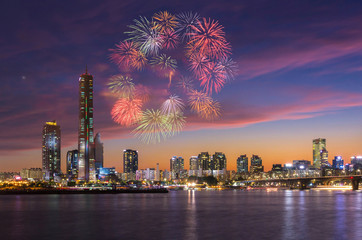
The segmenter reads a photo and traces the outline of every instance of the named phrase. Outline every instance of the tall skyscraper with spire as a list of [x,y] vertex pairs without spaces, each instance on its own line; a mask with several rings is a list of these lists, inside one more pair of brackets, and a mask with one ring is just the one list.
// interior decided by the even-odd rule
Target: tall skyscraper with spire
[[78,141],[78,146],[79,156],[78,169],[79,167],[78,178],[79,180],[92,181],[96,180],[95,171],[94,141],[94,131],[93,108],[93,75],[88,74],[86,66],[86,72],[80,76],[79,81],[79,118]]

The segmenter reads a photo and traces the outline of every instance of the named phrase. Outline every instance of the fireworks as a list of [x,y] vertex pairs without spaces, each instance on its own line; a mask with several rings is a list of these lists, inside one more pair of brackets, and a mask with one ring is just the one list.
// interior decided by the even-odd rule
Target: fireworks
[[159,32],[164,33],[168,31],[169,31],[173,32],[175,27],[177,23],[176,18],[175,16],[166,11],[162,11],[164,12],[161,12],[154,14],[153,18],[155,22],[155,27]]
[[133,62],[138,50],[136,46],[133,42],[125,41],[126,42],[121,42],[118,44],[116,44],[116,48],[115,49],[111,49],[109,50],[113,52],[110,56],[111,60],[120,66],[123,66],[130,67],[132,62]]
[[162,104],[161,109],[161,113],[165,114],[166,115],[171,115],[176,114],[182,112],[185,106],[181,98],[175,95],[172,95]]
[[162,36],[158,30],[157,31],[156,26],[154,22],[150,22],[147,18],[143,17],[140,17],[140,20],[134,19],[135,24],[128,27],[132,29],[132,31],[126,32],[130,37],[128,40],[134,41],[137,45],[139,47],[140,51],[146,55],[157,55],[162,46],[163,42]]
[[116,75],[111,77],[109,83],[107,84],[110,90],[114,93],[119,94],[119,97],[124,98],[128,98],[132,96],[135,89],[135,87],[132,78],[125,76],[120,75]]
[[181,13],[176,16],[178,21],[177,26],[177,32],[180,32],[182,35],[182,39],[187,39],[188,41],[190,37],[193,30],[193,26],[195,27],[199,19],[199,15],[197,13],[189,12],[183,12],[185,13]]
[[121,125],[126,126],[130,126],[134,124],[140,120],[142,115],[141,106],[142,108],[142,100],[138,99],[124,98],[120,98],[114,105],[111,111],[111,115],[114,121]]
[[204,90],[210,95],[214,92],[218,93],[224,85],[226,81],[226,76],[225,72],[223,68],[220,64],[212,62],[209,62],[203,73],[200,78],[201,84],[201,86],[204,86]]
[[162,47],[164,48],[171,49],[175,49],[179,42],[177,33],[173,31],[167,30],[163,33],[162,37],[163,39],[163,43]]
[[225,38],[225,34],[221,25],[216,21],[204,18],[197,22],[196,26],[192,26],[193,32],[190,33],[191,38],[189,44],[195,51],[197,50],[201,54],[207,56],[211,58],[219,59],[223,57],[227,57],[230,52],[231,47]]
[[182,113],[178,112],[178,113],[167,115],[167,119],[166,121],[169,127],[169,133],[168,131],[169,136],[173,136],[180,132],[183,128],[186,122],[185,118]]
[[[231,46],[226,40],[223,26],[218,21],[200,17],[198,13],[188,12],[181,13],[174,15],[167,11],[161,11],[154,14],[151,19],[141,16],[133,21],[126,32],[128,39],[120,42],[111,50],[110,59],[119,66],[120,72],[127,71],[127,76],[118,75],[111,77],[108,86],[110,91],[119,97],[112,109],[111,114],[114,121],[123,126],[136,125],[133,133],[142,141],[148,143],[157,143],[180,132],[185,127],[187,114],[195,114],[199,117],[208,120],[215,120],[221,116],[221,104],[212,97],[214,93],[219,93],[227,81],[231,81],[235,76],[237,70],[235,62],[231,58]],[[161,79],[166,76],[169,80],[168,89],[164,84],[160,84],[156,81],[139,81],[141,77],[147,76],[147,80],[153,80],[147,74],[156,72]],[[146,72],[133,75],[135,81],[130,77],[132,73],[143,70]],[[176,87],[170,87],[174,77],[177,81]],[[160,100],[166,93],[169,97],[160,104]],[[161,86],[164,89],[155,89]],[[199,82],[196,87],[195,81]]]
[[154,143],[162,141],[160,140],[166,138],[170,132],[170,126],[167,121],[167,116],[161,113],[159,110],[147,109],[147,110],[143,112],[139,125],[134,131],[136,136],[141,140],[146,143]]
[[182,77],[178,80],[177,85],[177,86],[187,92],[193,90],[194,86],[193,84],[193,80],[189,78],[185,77]]
[[166,54],[161,54],[161,55],[153,57],[150,62],[150,64],[159,66],[162,70],[175,70],[177,67],[177,62],[176,60],[171,58],[170,56],[166,56]]

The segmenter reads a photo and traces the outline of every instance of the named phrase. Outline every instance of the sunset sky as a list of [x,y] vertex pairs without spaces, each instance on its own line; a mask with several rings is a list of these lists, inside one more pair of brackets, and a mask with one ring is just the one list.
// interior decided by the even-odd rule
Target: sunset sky
[[[7,1],[0,16],[0,70],[1,74],[0,103],[0,171],[19,171],[23,168],[41,167],[41,136],[43,123],[56,120],[61,127],[62,141],[62,169],[65,170],[65,159],[67,151],[77,148],[78,120],[78,78],[88,64],[88,72],[94,76],[94,109],[95,132],[100,132],[104,147],[104,165],[122,171],[122,149],[136,149],[139,153],[139,169],[154,167],[159,163],[161,169],[169,169],[169,159],[173,156],[182,156],[185,160],[185,168],[189,168],[189,158],[203,151],[226,153],[228,170],[236,170],[236,158],[242,154],[258,154],[263,160],[266,170],[270,169],[273,163],[284,163],[299,159],[312,160],[312,139],[326,137],[330,163],[335,155],[342,155],[347,163],[352,155],[362,155],[362,1],[187,1],[125,1]],[[110,76],[120,73],[118,67],[109,60],[110,49],[127,37],[124,33],[136,17],[143,16],[151,18],[153,14],[165,10],[174,14],[186,11],[198,12],[200,16],[217,20],[223,25],[226,36],[232,47],[232,57],[239,69],[235,80],[227,84],[215,98],[223,105],[220,119],[213,121],[202,120],[191,114],[187,116],[187,124],[180,134],[157,144],[145,144],[133,136],[131,128],[125,128],[113,122],[110,113],[115,98],[110,95],[106,85]],[[151,98],[162,98],[164,93],[162,89],[169,81],[146,69],[134,76],[139,83],[152,87]]]

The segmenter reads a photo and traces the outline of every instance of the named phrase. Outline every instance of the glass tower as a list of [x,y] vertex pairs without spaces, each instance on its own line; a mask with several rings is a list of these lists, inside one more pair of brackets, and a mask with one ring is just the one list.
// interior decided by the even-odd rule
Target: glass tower
[[78,159],[79,153],[78,155],[78,150],[72,150],[67,152],[67,176],[69,180],[74,180],[78,178]]
[[184,159],[181,157],[173,156],[170,160],[170,168],[172,179],[180,179],[181,177],[181,171],[184,170]]
[[100,133],[97,133],[95,137],[95,169],[98,175],[99,173],[99,169],[102,168],[103,168],[103,150],[104,152],[103,143],[101,141],[100,137]]
[[247,173],[248,171],[248,157],[245,155],[240,155],[237,160],[237,173]]
[[60,166],[61,160],[61,143],[60,126],[56,124],[56,120],[51,122],[46,122],[43,128],[42,137],[42,167],[43,177],[45,181],[53,180],[55,176],[61,172]]
[[78,178],[79,180],[92,181],[96,180],[95,173],[94,145],[94,133],[93,110],[93,76],[88,74],[87,70],[86,68],[86,72],[80,76],[79,81],[79,119],[78,140],[79,162],[79,169]]
[[215,152],[215,154],[213,156],[213,169],[211,170],[222,170],[226,169],[227,163],[226,158],[224,153],[220,152]]
[[326,150],[326,139],[320,138],[313,140],[313,163],[314,167],[319,168],[317,169],[321,168],[322,162],[325,164],[327,161],[328,163],[328,153]]

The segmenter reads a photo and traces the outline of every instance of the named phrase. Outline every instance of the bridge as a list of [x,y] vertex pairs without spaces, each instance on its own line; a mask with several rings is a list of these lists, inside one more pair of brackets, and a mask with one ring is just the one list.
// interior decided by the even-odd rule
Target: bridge
[[311,182],[314,181],[324,182],[328,182],[336,180],[346,180],[351,181],[352,186],[352,190],[357,190],[359,189],[359,185],[360,181],[362,184],[362,175],[347,175],[343,176],[329,176],[311,177],[307,177],[285,178],[279,178],[257,179],[250,179],[246,180],[238,181],[239,183],[243,183],[248,186],[254,185],[258,185],[260,186],[265,185],[268,183],[273,185],[274,184],[279,184],[282,186],[294,188],[299,188],[297,189],[303,190],[307,189]]

